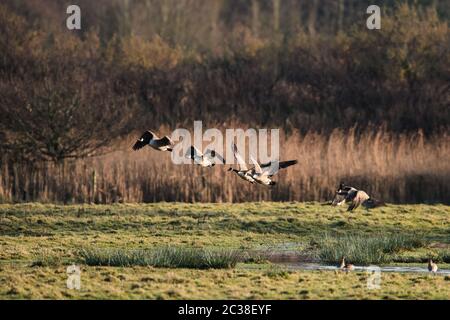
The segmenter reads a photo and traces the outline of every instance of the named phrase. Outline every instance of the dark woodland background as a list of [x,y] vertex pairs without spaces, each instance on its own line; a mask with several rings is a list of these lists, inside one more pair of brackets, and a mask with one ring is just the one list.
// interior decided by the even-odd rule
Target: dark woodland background
[[[323,0],[78,0],[82,15],[82,31],[68,31],[66,25],[68,1],[42,0],[1,0],[0,12],[0,202],[38,201],[71,203],[78,202],[225,201],[290,200],[328,200],[340,180],[364,189],[376,198],[389,202],[450,202],[450,143],[449,136],[450,114],[450,1],[439,0],[393,1]],[[276,176],[278,183],[273,189],[249,185],[219,167],[207,171],[189,166],[174,166],[169,156],[149,149],[134,154],[129,147],[142,130],[151,129],[164,135],[178,127],[191,128],[194,120],[203,120],[206,126],[222,128],[282,128],[282,158],[297,158],[300,164]],[[371,3],[382,7],[381,30],[368,30],[366,9]]]

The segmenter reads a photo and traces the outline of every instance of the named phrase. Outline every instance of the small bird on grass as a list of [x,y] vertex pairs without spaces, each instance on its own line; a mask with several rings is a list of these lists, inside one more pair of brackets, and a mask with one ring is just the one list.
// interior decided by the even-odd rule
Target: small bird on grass
[[354,265],[349,263],[346,263],[345,261],[345,257],[343,257],[340,265],[340,269],[344,271],[350,271],[354,270]]
[[436,273],[438,269],[438,268],[437,264],[433,262],[431,258],[430,258],[428,262],[428,268],[429,272],[432,272],[433,274],[437,274]]

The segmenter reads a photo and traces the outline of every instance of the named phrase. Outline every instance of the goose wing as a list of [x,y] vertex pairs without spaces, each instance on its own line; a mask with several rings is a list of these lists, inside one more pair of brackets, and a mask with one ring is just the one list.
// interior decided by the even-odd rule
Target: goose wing
[[148,144],[140,140],[137,140],[133,146],[132,148],[135,152],[136,151],[142,148]]
[[162,137],[164,138],[158,139],[154,139],[154,145],[157,147],[172,146],[173,144],[173,142],[170,137],[166,136]]
[[232,143],[232,148],[234,157],[239,165],[240,169],[240,170],[245,171],[249,170],[243,158],[239,152],[235,143]]
[[351,191],[354,190],[352,191],[357,191],[357,189],[353,187],[349,186],[345,186],[341,184],[341,185],[338,190],[339,193],[344,194],[344,193],[346,194]]
[[256,174],[261,174],[259,175],[268,174],[262,170],[260,165],[259,164],[253,157],[254,156],[250,156],[250,159],[254,166],[254,168],[253,169]]
[[352,201],[356,198],[358,191],[359,190],[354,189],[350,189],[352,190],[347,191],[345,198],[346,201],[348,202]]
[[136,141],[132,148],[135,151],[140,149],[147,145],[154,137],[156,137],[154,133],[149,130],[145,132],[144,132],[140,138]]
[[281,169],[283,169],[296,164],[299,162],[296,160],[290,160],[288,161],[274,161],[267,163],[261,165],[262,170],[266,172],[267,172],[268,176],[272,176],[276,174]]
[[296,160],[289,160],[287,161],[283,161],[279,162],[279,168],[283,169],[296,164],[299,162]]
[[261,164],[261,168],[268,167],[270,167],[277,164],[280,169],[283,169],[296,164],[299,162],[296,160],[289,160],[287,161],[273,161],[263,164]]
[[215,162],[216,159],[218,159],[221,163],[225,164],[225,161],[223,157],[218,153],[214,150],[207,149],[205,152],[205,156],[210,160]]
[[190,159],[201,158],[203,157],[203,153],[194,146],[191,146],[186,153],[186,155],[185,156]]

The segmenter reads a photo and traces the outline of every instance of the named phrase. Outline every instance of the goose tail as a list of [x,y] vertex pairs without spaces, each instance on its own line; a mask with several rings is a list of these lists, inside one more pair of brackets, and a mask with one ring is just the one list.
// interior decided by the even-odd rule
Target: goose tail
[[366,202],[366,207],[370,208],[374,208],[384,206],[385,204],[384,202],[373,198],[369,198]]

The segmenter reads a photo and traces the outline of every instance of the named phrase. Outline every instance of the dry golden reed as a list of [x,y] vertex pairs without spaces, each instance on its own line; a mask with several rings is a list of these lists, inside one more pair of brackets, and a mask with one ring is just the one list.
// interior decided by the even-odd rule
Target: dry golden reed
[[116,143],[113,147],[115,151],[99,157],[67,161],[62,166],[49,162],[30,165],[8,162],[6,158],[2,159],[0,171],[0,202],[32,201],[66,203],[156,202],[160,201],[207,202],[278,201],[329,201],[337,185],[341,181],[366,191],[376,199],[394,203],[408,203],[431,202],[449,203],[450,183],[450,140],[446,133],[426,139],[422,133],[399,135],[380,130],[358,134],[353,131],[334,130],[329,136],[316,133],[301,134],[295,131],[287,136],[281,133],[281,159],[298,159],[299,164],[282,171],[274,178],[278,183],[272,188],[249,184],[227,170],[228,165],[205,169],[190,165],[174,165],[170,160],[170,154],[158,152],[149,148],[134,152],[130,148],[139,132]]

